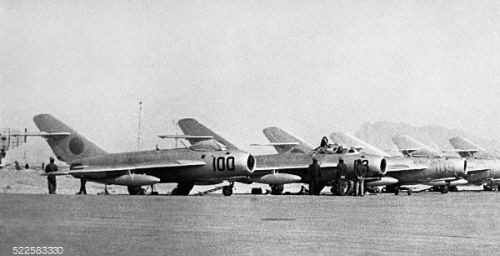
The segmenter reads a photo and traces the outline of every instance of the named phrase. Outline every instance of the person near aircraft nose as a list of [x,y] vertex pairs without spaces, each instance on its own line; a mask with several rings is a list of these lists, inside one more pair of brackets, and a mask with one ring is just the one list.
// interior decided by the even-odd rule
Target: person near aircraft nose
[[337,181],[336,179],[338,190],[339,188],[339,195],[344,196],[346,192],[345,186],[346,184],[347,166],[342,158],[340,158],[339,161],[337,168]]
[[317,159],[313,157],[313,162],[308,168],[310,179],[309,187],[309,191],[310,195],[320,195],[318,194],[322,191],[318,191],[319,189],[319,181],[321,177],[320,166]]
[[362,163],[359,159],[355,161],[354,168],[355,175],[354,188],[354,195],[356,196],[360,196],[362,193],[361,189],[362,185],[362,178],[363,180],[362,173]]
[[369,171],[368,160],[363,160],[361,165],[360,166],[360,172],[361,176],[360,181],[360,195],[363,196],[364,196],[365,192],[365,179],[367,176]]
[[45,172],[50,175],[48,175],[47,176],[48,186],[49,194],[55,194],[56,192],[57,185],[56,182],[56,177],[55,175],[51,175],[49,174],[55,172],[59,171],[57,165],[53,162],[55,162],[55,159],[52,157],[49,158],[50,162],[45,168]]
[[347,184],[347,188],[345,194],[346,195],[350,195],[355,191],[353,191],[355,186],[356,176],[355,171],[347,171],[345,182]]

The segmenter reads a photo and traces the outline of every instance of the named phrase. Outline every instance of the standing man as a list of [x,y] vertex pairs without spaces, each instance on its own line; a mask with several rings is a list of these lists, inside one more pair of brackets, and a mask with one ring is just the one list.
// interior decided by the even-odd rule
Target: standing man
[[363,180],[362,173],[362,163],[359,159],[355,161],[354,169],[355,171],[355,181],[354,190],[355,196],[359,196],[362,195],[362,178]]
[[360,168],[360,172],[361,176],[360,185],[361,196],[364,196],[365,192],[365,178],[368,176],[369,168],[368,164],[368,160],[363,160],[361,165]]
[[309,190],[309,194],[312,195],[320,195],[318,194],[322,191],[318,191],[320,186],[319,183],[320,177],[321,179],[320,166],[316,158],[313,158],[313,162],[309,167],[308,169],[310,177]]
[[59,171],[57,165],[53,162],[55,162],[55,159],[52,157],[50,157],[50,163],[45,167],[45,171],[48,175],[47,176],[48,186],[49,194],[55,194],[57,185],[56,184],[56,179],[55,175],[51,175],[51,173]]
[[87,194],[86,187],[86,182],[87,182],[84,178],[80,178],[81,185],[80,187],[80,191],[76,194]]
[[337,169],[337,186],[339,190],[339,195],[344,196],[346,193],[345,183],[347,172],[347,166],[342,158],[340,158],[339,161]]

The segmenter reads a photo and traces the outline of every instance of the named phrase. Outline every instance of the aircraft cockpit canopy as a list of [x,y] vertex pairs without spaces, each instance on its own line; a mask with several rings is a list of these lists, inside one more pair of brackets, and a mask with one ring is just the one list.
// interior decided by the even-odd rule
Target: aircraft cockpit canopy
[[358,152],[355,147],[347,147],[340,145],[336,144],[333,144],[329,145],[327,146],[329,147],[323,148],[318,147],[316,150],[318,153],[323,154],[354,154],[358,153]]
[[207,139],[209,140],[204,140],[196,143],[194,144],[189,147],[191,150],[198,151],[225,151],[229,149],[224,145],[217,141],[213,139]]

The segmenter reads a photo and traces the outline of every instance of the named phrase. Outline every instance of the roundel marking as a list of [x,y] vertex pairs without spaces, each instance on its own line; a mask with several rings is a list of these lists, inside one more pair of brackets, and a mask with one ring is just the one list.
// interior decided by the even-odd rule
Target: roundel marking
[[82,140],[80,138],[76,137],[74,138],[72,138],[69,143],[69,148],[72,153],[76,155],[78,155],[82,153],[84,149],[84,144]]

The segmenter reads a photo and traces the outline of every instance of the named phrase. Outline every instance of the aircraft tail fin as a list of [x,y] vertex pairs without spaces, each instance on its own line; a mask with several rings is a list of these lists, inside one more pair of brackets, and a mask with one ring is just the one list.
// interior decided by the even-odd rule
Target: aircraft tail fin
[[50,134],[46,136],[42,135],[47,141],[52,150],[58,159],[67,163],[70,164],[79,159],[101,155],[106,154],[104,150],[99,147],[79,134],[71,128],[56,118],[49,114],[41,114],[34,117],[33,119],[36,125],[42,133],[44,132]]
[[[275,150],[279,153],[295,152],[296,153],[307,153],[314,149],[313,147],[306,143],[301,139],[290,133],[285,130],[278,127],[268,127],[263,130],[264,134],[271,143],[285,143],[281,144],[274,145]],[[297,141],[298,145],[291,144],[287,145],[286,143],[292,143]]]
[[391,138],[401,152],[406,156],[419,156],[434,157],[438,157],[441,155],[438,151],[427,146],[421,142],[407,135],[396,135]]
[[[229,149],[238,149],[238,147],[236,146],[202,124],[195,119],[191,118],[186,118],[178,121],[179,126],[185,135],[198,136],[210,136],[217,141],[225,145]],[[201,141],[202,141],[207,139],[201,138],[186,138],[192,145]]]
[[456,149],[458,154],[463,158],[474,157],[474,154],[479,151],[486,151],[485,149],[471,141],[465,138],[460,136],[456,136],[449,139],[450,144]]

